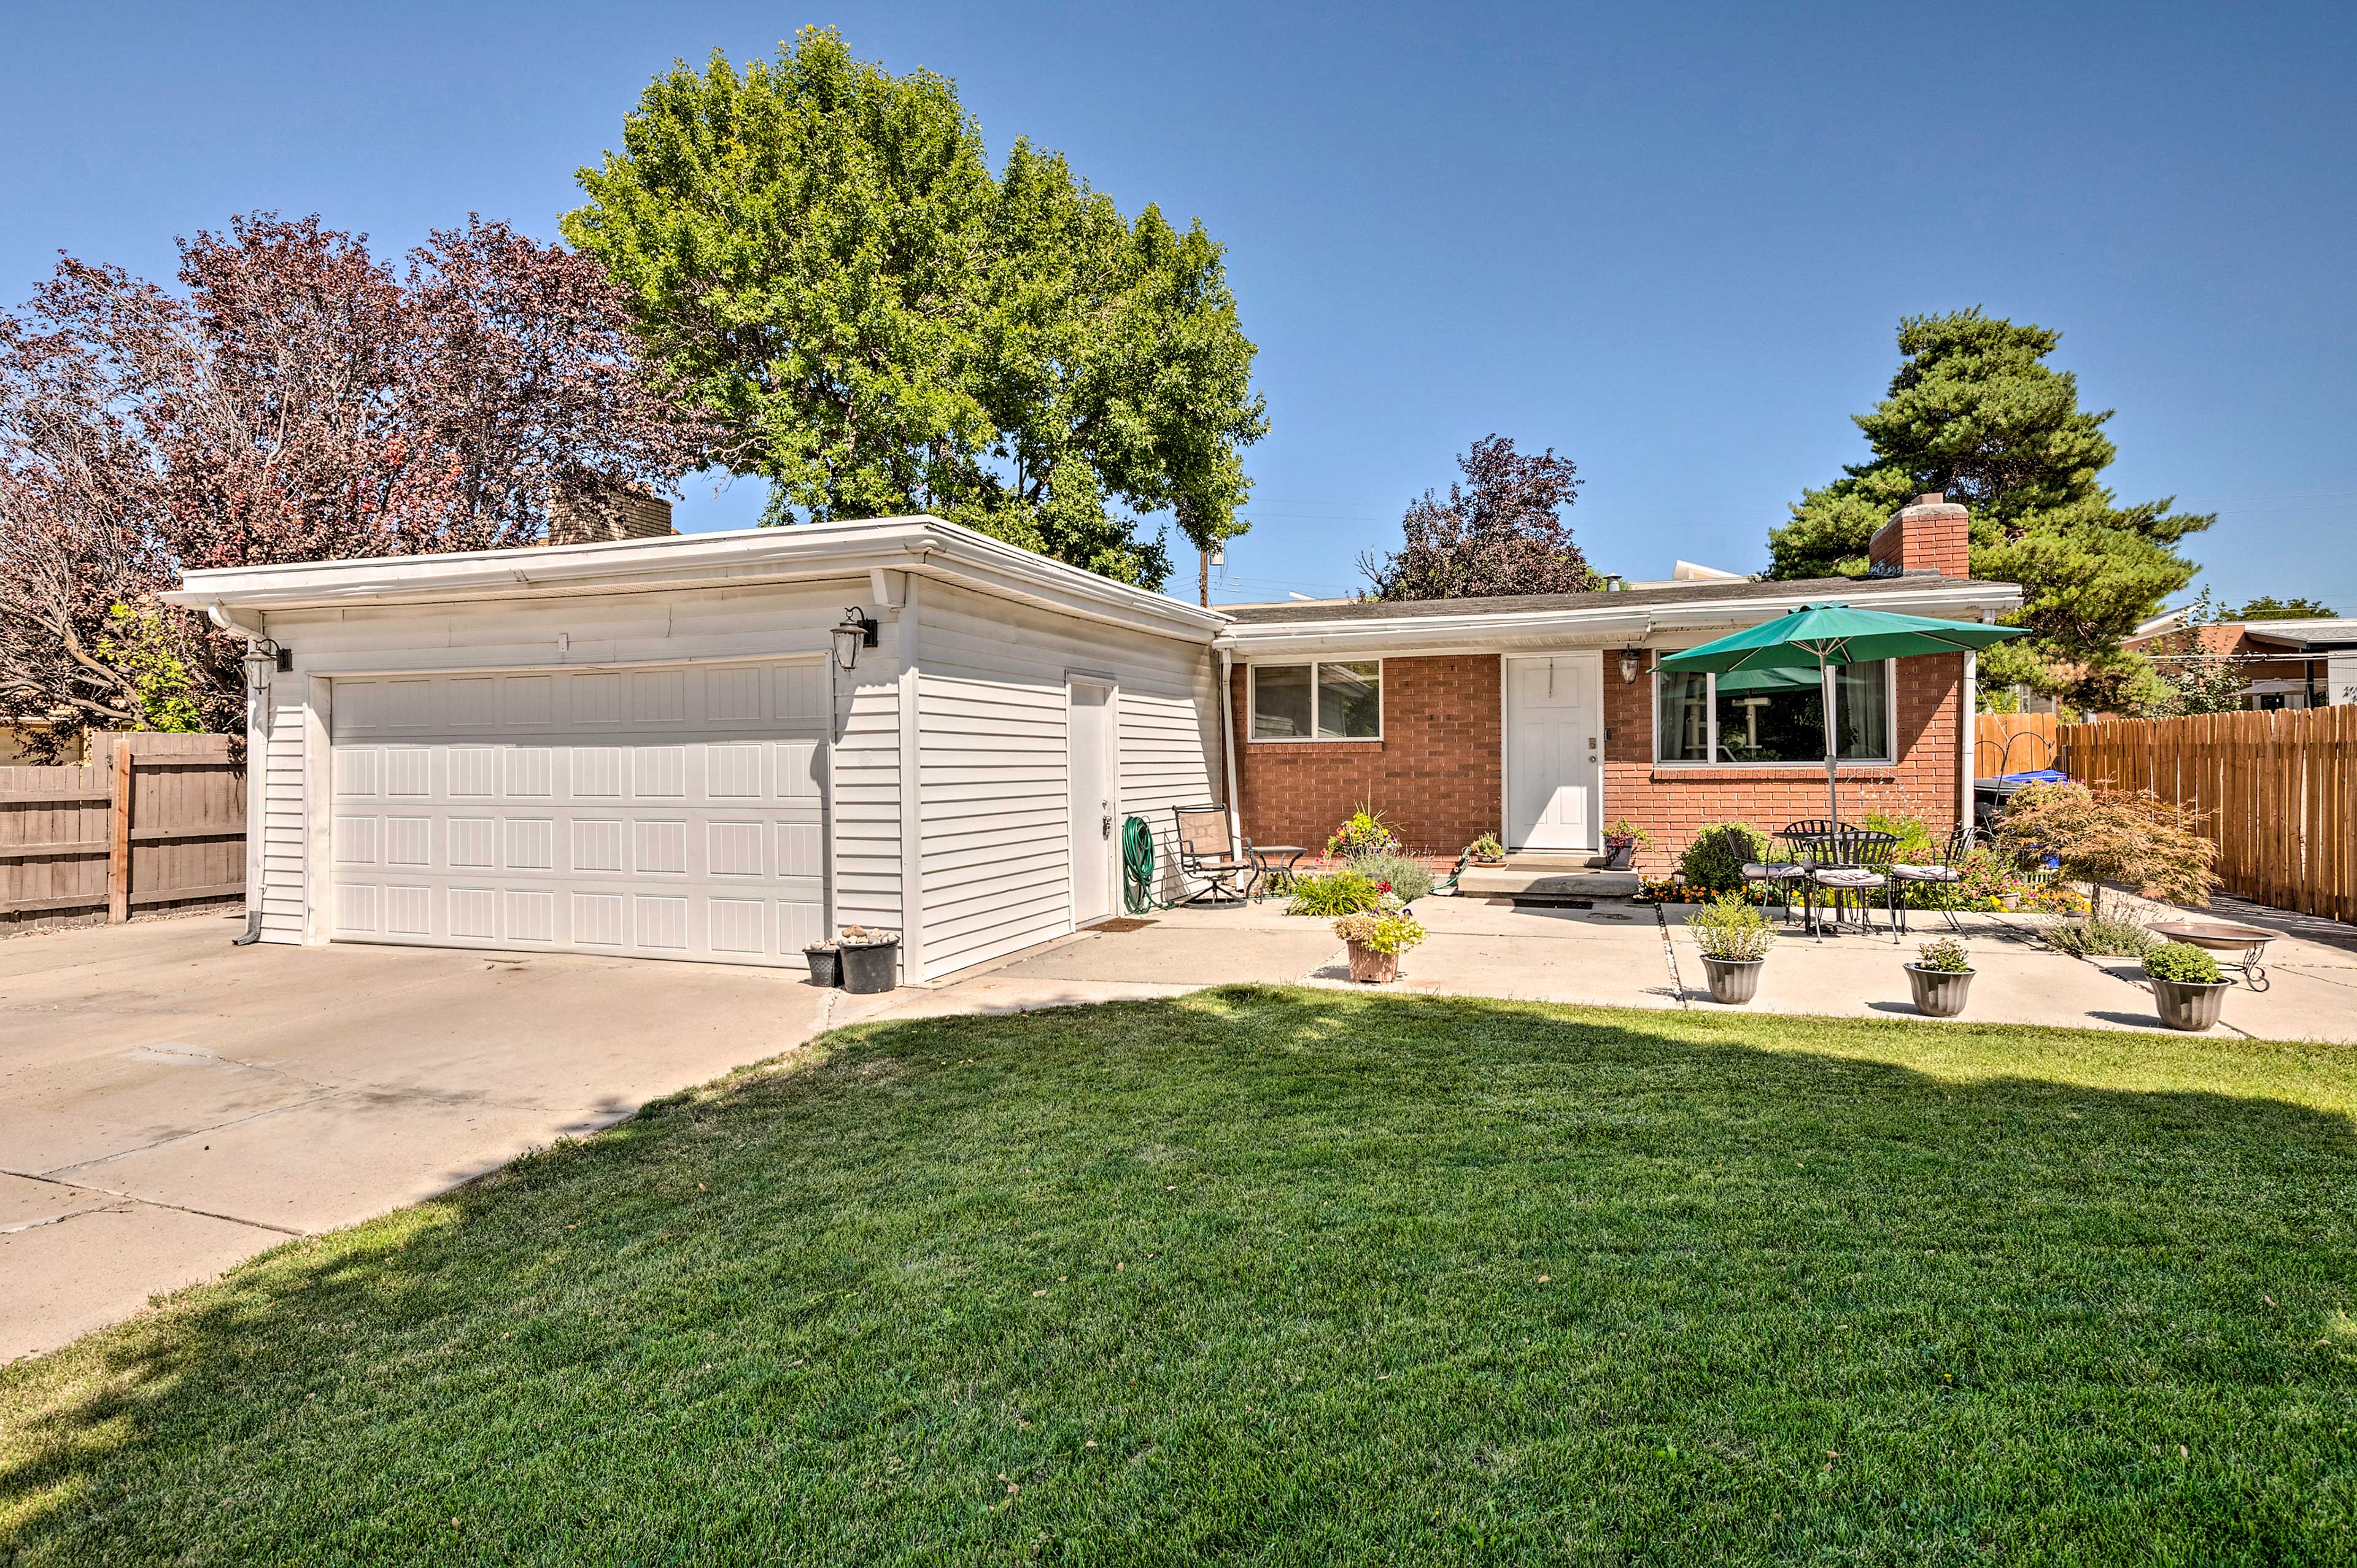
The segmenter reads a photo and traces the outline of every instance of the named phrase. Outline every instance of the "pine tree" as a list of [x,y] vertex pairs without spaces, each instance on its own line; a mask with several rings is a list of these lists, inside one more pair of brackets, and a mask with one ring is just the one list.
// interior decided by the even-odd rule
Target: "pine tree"
[[1895,510],[1918,494],[1939,491],[1971,510],[1971,564],[1974,576],[2020,584],[2026,606],[2009,619],[2037,634],[1983,652],[1980,670],[1984,685],[2026,684],[2083,707],[2131,712],[2162,697],[2148,664],[2119,644],[2200,570],[2174,548],[2185,535],[2210,527],[2213,517],[2173,511],[2174,497],[2123,507],[2097,478],[2117,452],[2100,428],[2112,413],[2082,411],[2074,375],[2045,363],[2061,340],[2056,331],[1985,316],[1977,308],[1902,319],[1897,338],[1903,360],[1882,403],[1855,418],[1873,454],[1826,487],[1808,489],[1770,537],[1772,577],[1792,578],[1864,575],[1868,539]]

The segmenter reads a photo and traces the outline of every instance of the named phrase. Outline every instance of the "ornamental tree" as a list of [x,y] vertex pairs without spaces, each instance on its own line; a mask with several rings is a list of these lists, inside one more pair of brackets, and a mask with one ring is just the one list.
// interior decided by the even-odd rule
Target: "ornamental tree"
[[2163,800],[2149,791],[2098,790],[2076,781],[2026,786],[2008,800],[1996,832],[1997,849],[2025,869],[2037,867],[2052,856],[2066,876],[2089,884],[2088,927],[2100,918],[2100,899],[2105,883],[2124,885],[2151,897],[2204,907],[2219,878],[2212,870],[2219,847],[2198,831],[2204,816]]
[[2080,410],[2074,375],[2045,364],[2061,334],[1985,316],[1977,308],[1902,319],[1897,340],[1903,360],[1881,404],[1855,419],[1873,454],[1826,487],[1805,490],[1787,523],[1770,532],[1771,577],[1864,575],[1870,535],[1915,495],[1939,490],[1971,511],[1971,569],[1975,576],[2020,584],[2026,606],[2008,620],[2035,633],[1982,652],[1980,672],[1985,684],[2027,684],[2088,708],[2133,711],[2159,697],[2146,665],[2119,644],[2199,570],[2174,548],[2186,535],[2211,526],[2214,517],[2172,511],[2173,497],[2123,507],[2097,478],[2117,453],[2101,429],[2112,413]]
[[1587,591],[1597,580],[1563,515],[1577,499],[1576,465],[1549,449],[1536,456],[1518,454],[1512,439],[1493,433],[1477,441],[1458,461],[1465,478],[1452,483],[1445,501],[1429,489],[1406,510],[1402,550],[1387,555],[1362,554],[1359,563],[1377,599],[1428,599]]
[[693,405],[721,426],[720,460],[771,482],[770,523],[929,511],[1114,578],[1158,587],[1171,570],[1165,542],[1140,534],[1139,517],[1167,510],[1186,540],[1206,552],[1244,531],[1242,450],[1267,430],[1219,246],[1197,222],[1180,231],[1150,204],[1131,220],[1074,174],[1062,156],[1017,140],[996,174],[951,81],[922,70],[900,77],[853,58],[837,32],[812,27],[774,59],[737,70],[717,50],[700,73],[682,64],[652,82],[623,125],[623,149],[577,175],[589,201],[563,219],[565,232],[627,290],[641,339]]
[[69,256],[19,311],[0,314],[0,703],[57,718],[48,743],[70,754],[87,726],[239,728],[243,711],[238,643],[151,597],[185,569],[523,544],[540,536],[551,485],[568,469],[666,488],[697,461],[705,434],[673,412],[631,351],[621,301],[596,264],[476,219],[412,252],[405,283],[369,252],[364,237],[261,213],[181,242],[177,291]]

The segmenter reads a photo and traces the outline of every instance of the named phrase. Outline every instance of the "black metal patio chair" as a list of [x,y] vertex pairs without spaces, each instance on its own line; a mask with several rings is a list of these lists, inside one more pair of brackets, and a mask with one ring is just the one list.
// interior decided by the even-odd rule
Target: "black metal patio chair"
[[[1958,822],[1933,861],[1893,864],[1889,868],[1888,904],[1896,932],[1907,931],[1907,893],[1914,886],[1935,886],[1953,890],[1963,882],[1963,866],[1973,847],[1973,832],[1968,822]],[[1962,933],[1953,897],[1939,906],[1951,929]]]

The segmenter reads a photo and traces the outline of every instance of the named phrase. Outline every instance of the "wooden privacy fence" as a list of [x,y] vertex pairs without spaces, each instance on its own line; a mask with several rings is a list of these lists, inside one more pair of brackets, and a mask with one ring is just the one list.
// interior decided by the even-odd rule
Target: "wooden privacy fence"
[[68,918],[103,911],[109,921],[124,920],[135,908],[236,897],[244,894],[245,768],[233,759],[230,736],[142,733],[92,736],[93,762],[86,767],[0,767],[0,918],[15,924],[43,917]]
[[1976,715],[1975,740],[1975,772],[1979,777],[1998,777],[2007,773],[2053,768],[2058,725],[2054,714],[1986,714]]
[[2158,796],[2212,815],[2201,830],[2222,848],[2216,869],[2228,891],[2274,906],[2346,921],[2357,920],[2357,705],[2305,710],[2248,711],[2158,720],[2111,720],[2061,728],[2061,766],[2073,779],[2130,789],[2150,789]]

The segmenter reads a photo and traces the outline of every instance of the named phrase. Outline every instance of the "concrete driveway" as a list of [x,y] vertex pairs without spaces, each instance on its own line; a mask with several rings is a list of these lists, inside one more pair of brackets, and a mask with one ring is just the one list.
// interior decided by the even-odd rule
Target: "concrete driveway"
[[294,1235],[348,1224],[445,1190],[560,1137],[592,1133],[660,1097],[781,1051],[880,1004],[765,970],[544,955],[502,956],[394,948],[230,947],[242,918],[202,917],[27,935],[0,942],[0,1361],[55,1346]]

